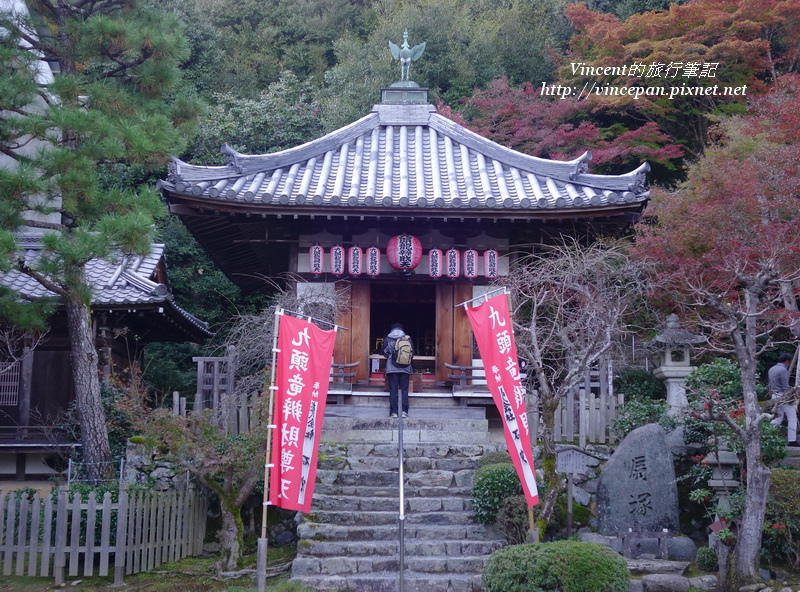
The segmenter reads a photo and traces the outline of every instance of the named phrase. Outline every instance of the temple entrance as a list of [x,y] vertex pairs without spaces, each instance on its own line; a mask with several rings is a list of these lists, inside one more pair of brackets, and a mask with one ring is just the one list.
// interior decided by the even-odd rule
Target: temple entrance
[[436,286],[430,283],[377,283],[372,283],[370,313],[370,355],[381,354],[384,338],[388,333],[392,323],[401,323],[407,333],[412,337],[415,347],[415,357],[414,368],[415,372],[428,373],[435,373],[436,359]]

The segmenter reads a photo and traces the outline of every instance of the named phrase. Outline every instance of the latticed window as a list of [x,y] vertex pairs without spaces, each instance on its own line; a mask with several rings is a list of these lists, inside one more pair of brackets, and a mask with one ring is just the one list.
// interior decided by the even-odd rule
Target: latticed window
[[20,374],[20,366],[19,362],[0,362],[0,406],[16,406],[18,402]]

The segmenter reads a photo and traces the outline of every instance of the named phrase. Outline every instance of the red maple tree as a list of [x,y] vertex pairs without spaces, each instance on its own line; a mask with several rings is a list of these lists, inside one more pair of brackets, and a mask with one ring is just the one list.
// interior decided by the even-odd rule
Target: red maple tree
[[440,113],[503,145],[533,156],[558,160],[572,160],[587,150],[592,152],[591,166],[594,173],[628,173],[646,160],[655,168],[655,177],[669,177],[677,168],[685,152],[682,147],[674,143],[652,122],[624,122],[619,118],[603,123],[603,118],[597,113],[591,113],[585,101],[571,97],[562,99],[542,96],[542,87],[527,83],[517,87],[511,86],[505,77],[494,81],[484,90],[476,90],[465,103],[461,114],[445,106],[439,106]]
[[[783,74],[797,72],[800,67],[800,5],[794,0],[697,0],[685,4],[671,5],[669,10],[636,14],[622,22],[613,15],[592,12],[584,3],[567,5],[566,13],[577,33],[572,38],[569,54],[560,70],[561,83],[594,90],[587,99],[590,108],[610,110],[644,121],[653,121],[676,142],[683,142],[690,154],[699,155],[708,143],[707,132],[711,124],[710,114],[744,113],[745,98],[763,89],[765,83],[773,83]],[[629,94],[615,94],[615,89],[638,87],[648,92],[635,97]],[[591,68],[611,68],[600,72]]]
[[712,129],[714,142],[690,169],[687,180],[675,192],[655,191],[648,224],[641,225],[634,252],[652,262],[658,274],[660,292],[653,297],[664,307],[677,313],[708,337],[711,349],[735,357],[740,366],[745,418],[743,427],[722,413],[716,419],[726,422],[743,442],[746,469],[746,492],[744,512],[738,522],[733,567],[726,582],[730,590],[736,584],[758,581],[759,551],[771,471],[761,460],[761,423],[771,417],[758,405],[756,363],[759,355],[780,345],[779,335],[787,330],[797,333],[799,320],[797,300],[800,286],[800,167],[800,75],[783,76],[766,95],[755,100],[746,116],[727,119]]

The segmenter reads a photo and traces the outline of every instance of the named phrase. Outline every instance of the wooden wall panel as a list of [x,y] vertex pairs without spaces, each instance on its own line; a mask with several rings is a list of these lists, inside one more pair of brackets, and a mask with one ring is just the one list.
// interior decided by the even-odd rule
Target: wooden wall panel
[[369,360],[370,346],[369,342],[370,330],[370,282],[365,280],[357,280],[352,283],[351,305],[352,304],[350,332],[352,362],[360,360],[361,364],[356,369],[357,373],[355,380],[367,380],[369,376]]
[[[472,361],[472,334],[470,325],[465,311],[463,307],[459,307],[453,310],[453,357],[455,364],[465,366],[470,366]],[[454,306],[467,301],[473,297],[473,288],[471,283],[458,283],[454,285]]]
[[454,292],[452,284],[438,283],[436,289],[436,381],[448,381],[447,375],[449,371],[444,364],[453,362],[453,320]]

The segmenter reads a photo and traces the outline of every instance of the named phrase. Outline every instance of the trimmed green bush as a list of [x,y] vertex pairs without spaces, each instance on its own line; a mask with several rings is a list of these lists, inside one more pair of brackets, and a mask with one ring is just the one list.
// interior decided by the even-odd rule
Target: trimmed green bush
[[472,492],[472,504],[475,517],[478,522],[484,524],[493,524],[503,500],[509,497],[523,494],[521,483],[513,465],[509,463],[493,464],[478,469],[475,474]]
[[697,551],[695,561],[698,568],[705,572],[716,572],[718,569],[718,560],[716,552],[711,547],[700,547]]
[[605,546],[591,542],[557,541],[558,542],[517,545],[503,548],[493,553],[486,562],[482,578],[484,592],[628,592],[631,577],[626,562],[621,556]]
[[514,544],[521,544],[527,542],[529,527],[529,522],[527,502],[523,495],[506,497],[500,504],[496,517],[495,524],[505,535],[509,543]]

